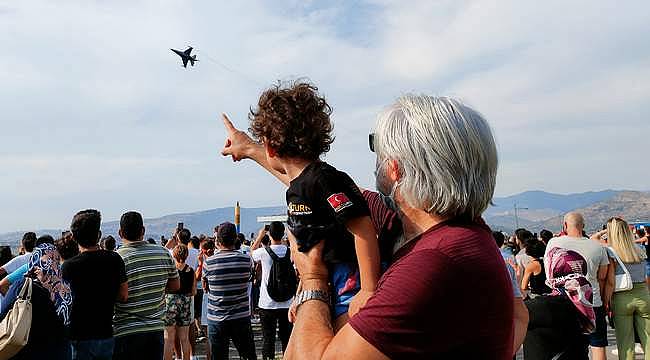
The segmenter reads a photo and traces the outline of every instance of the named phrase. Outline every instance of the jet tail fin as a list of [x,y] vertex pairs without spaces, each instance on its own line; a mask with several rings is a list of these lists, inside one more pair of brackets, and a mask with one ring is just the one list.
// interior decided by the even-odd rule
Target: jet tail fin
[[199,61],[196,59],[196,55],[195,55],[191,57],[190,56],[189,60],[191,64],[191,66],[194,66],[195,61]]

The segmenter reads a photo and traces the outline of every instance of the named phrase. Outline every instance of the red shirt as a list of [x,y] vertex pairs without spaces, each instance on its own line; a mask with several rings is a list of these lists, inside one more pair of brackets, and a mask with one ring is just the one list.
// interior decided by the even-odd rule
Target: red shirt
[[[351,326],[366,340],[387,356],[394,359],[511,359],[513,335],[513,302],[511,282],[504,263],[489,229],[484,223],[472,223],[452,220],[436,225],[412,241],[396,253],[391,265],[380,279],[376,293],[350,322]],[[387,218],[385,206],[374,202],[371,207],[372,218]],[[365,193],[367,199],[373,198],[372,193]]]

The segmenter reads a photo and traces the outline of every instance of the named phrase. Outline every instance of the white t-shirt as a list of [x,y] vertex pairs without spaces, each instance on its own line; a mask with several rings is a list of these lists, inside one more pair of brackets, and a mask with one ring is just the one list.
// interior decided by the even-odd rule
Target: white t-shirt
[[545,264],[549,264],[548,253],[551,249],[557,247],[574,251],[581,255],[587,263],[587,268],[588,272],[586,279],[591,283],[593,290],[593,307],[600,307],[603,305],[601,300],[599,284],[597,276],[598,268],[609,264],[607,249],[596,241],[586,238],[580,238],[565,236],[561,236],[550,240],[547,245],[544,258]]
[[[268,281],[273,260],[264,248],[259,248],[252,252],[252,257],[255,262],[260,262],[262,267],[262,280],[260,286],[260,295],[258,305],[259,308],[266,309],[282,309],[289,308],[293,299],[290,299],[284,302],[278,302],[273,300],[269,295],[267,289]],[[270,245],[272,251],[279,257],[284,257],[287,252],[287,246],[283,245]]]
[[15,257],[1,267],[5,269],[5,270],[7,274],[10,274],[22,266],[28,263],[30,259],[32,254],[31,252],[27,252],[27,253]]

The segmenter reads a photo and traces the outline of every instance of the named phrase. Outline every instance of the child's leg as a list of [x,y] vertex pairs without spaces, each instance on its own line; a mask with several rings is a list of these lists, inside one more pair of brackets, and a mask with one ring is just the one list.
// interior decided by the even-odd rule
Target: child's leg
[[349,319],[348,315],[349,314],[345,313],[335,318],[333,326],[335,334],[345,325],[346,325]]

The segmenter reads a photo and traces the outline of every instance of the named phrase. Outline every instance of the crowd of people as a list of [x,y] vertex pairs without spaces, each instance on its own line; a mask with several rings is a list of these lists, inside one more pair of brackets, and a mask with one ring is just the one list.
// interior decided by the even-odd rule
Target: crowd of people
[[[622,359],[634,359],[636,336],[649,357],[650,297],[646,281],[650,268],[639,244],[648,244],[648,232],[633,234],[625,220],[615,217],[590,238],[585,232],[585,219],[577,212],[566,213],[562,232],[517,230],[509,240],[503,233],[495,232],[480,218],[492,199],[496,182],[498,155],[490,126],[480,113],[454,98],[405,94],[381,112],[369,140],[370,150],[376,154],[376,192],[360,188],[350,176],[321,160],[333,144],[331,107],[313,84],[299,81],[266,89],[249,115],[251,135],[239,129],[224,115],[227,139],[221,154],[236,161],[250,159],[286,185],[287,227],[278,221],[260,230],[250,244],[228,221],[215,227],[213,236],[194,236],[180,223],[169,239],[146,239],[143,218],[138,212],[127,212],[120,218],[119,243],[112,237],[101,238],[101,216],[97,210],[83,210],[73,217],[69,231],[59,239],[27,233],[23,239],[24,254],[7,261],[0,269],[0,291],[5,294],[0,315],[4,319],[29,286],[34,312],[28,342],[13,359],[191,359],[198,339],[206,338],[210,359],[227,359],[231,340],[242,359],[257,359],[250,319],[258,315],[263,334],[262,359],[275,358],[276,333],[285,359],[511,359],[523,347],[524,359],[589,359],[605,359],[607,320],[615,327],[618,357]],[[0,258],[8,259],[3,249]]]

